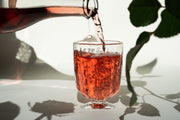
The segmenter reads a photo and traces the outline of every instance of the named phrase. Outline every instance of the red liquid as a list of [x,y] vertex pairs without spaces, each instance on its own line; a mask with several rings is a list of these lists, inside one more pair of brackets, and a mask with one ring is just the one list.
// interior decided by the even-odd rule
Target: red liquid
[[4,8],[0,8],[0,33],[14,32],[18,30],[22,29],[31,25],[35,23],[44,19],[45,19],[53,17],[66,16],[85,16],[83,8],[79,7],[43,7],[39,8]]
[[120,84],[121,71],[122,57],[121,55],[117,54],[103,53],[103,55],[94,56],[96,55],[89,53],[82,52],[81,54],[79,51],[75,50],[74,53],[74,59],[75,71],[77,87],[80,92],[85,96],[90,99],[97,100],[104,100],[111,97],[116,93],[118,92]]

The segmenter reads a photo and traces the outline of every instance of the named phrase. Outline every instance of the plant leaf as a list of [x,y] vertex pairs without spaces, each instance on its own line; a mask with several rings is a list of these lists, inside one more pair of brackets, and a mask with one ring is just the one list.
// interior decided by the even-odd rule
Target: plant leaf
[[130,50],[127,55],[126,62],[126,66],[127,70],[130,70],[132,62],[134,58],[143,45],[147,42],[148,42],[151,34],[150,32],[142,32],[139,36],[136,42],[136,46],[130,49]]
[[136,45],[142,45],[148,42],[151,34],[153,33],[149,32],[145,32],[147,31],[143,32],[142,32],[138,38],[136,42]]
[[137,96],[134,90],[133,90],[130,102],[130,106],[132,106],[136,103],[137,99]]
[[155,107],[152,105],[147,103],[143,103],[141,106],[141,108],[137,113],[144,116],[160,116],[159,110]]
[[179,32],[180,34],[180,21],[177,17],[172,14],[167,10],[165,9],[161,14],[162,19],[157,29],[156,30],[154,35],[161,38],[164,37],[170,37],[178,34]]
[[135,57],[139,51],[143,46],[143,45],[149,41],[151,34],[152,33],[146,32],[142,32],[138,38],[136,43],[135,47],[131,48],[126,57],[126,77],[129,91],[132,93],[131,101],[130,102],[130,106],[131,106],[137,101],[137,97],[132,85],[131,86],[130,75],[130,71],[132,64],[132,62]]
[[165,0],[165,4],[166,8],[171,14],[175,16],[180,20],[180,11],[179,13],[180,9],[180,0]]
[[161,6],[161,4],[157,1],[159,0],[133,0],[129,6],[128,9],[130,13],[130,19],[132,24],[137,27],[144,26],[146,26],[156,21],[158,17],[158,11]]

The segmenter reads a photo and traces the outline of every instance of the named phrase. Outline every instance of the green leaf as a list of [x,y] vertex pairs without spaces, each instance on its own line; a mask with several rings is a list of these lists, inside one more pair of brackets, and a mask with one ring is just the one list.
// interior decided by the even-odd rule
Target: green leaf
[[134,58],[140,49],[141,49],[142,45],[136,45],[135,47],[131,48],[127,55],[126,60],[126,68],[128,72],[131,68],[132,62]]
[[180,0],[165,0],[165,4],[166,8],[171,14],[175,16],[180,20]]
[[130,13],[130,19],[132,24],[137,27],[144,26],[146,26],[150,24],[155,22],[157,20],[158,16],[158,11],[161,6],[161,4],[157,1],[159,0],[133,0],[129,6],[128,9]]
[[126,62],[126,66],[127,70],[130,70],[132,62],[134,58],[143,45],[147,42],[148,42],[151,34],[150,32],[142,32],[138,38],[136,42],[136,46],[130,49],[130,50],[127,55]]
[[180,34],[180,21],[177,17],[172,14],[167,10],[165,9],[161,14],[162,19],[158,27],[155,32],[155,36],[162,38],[163,37],[170,37],[178,34],[179,32]]
[[136,103],[137,99],[137,96],[135,92],[132,92],[132,94],[130,102],[130,106],[132,106]]
[[153,33],[147,32],[142,32],[138,38],[136,43],[135,47],[131,48],[126,57],[126,77],[129,91],[131,91],[132,95],[130,103],[130,107],[131,106],[137,101],[137,97],[132,85],[131,86],[130,75],[130,71],[132,64],[132,62],[135,57],[139,51],[143,46],[143,45],[149,41],[150,37],[152,34]]
[[136,45],[142,45],[148,42],[151,34],[153,33],[147,32],[142,32],[138,38],[136,42]]

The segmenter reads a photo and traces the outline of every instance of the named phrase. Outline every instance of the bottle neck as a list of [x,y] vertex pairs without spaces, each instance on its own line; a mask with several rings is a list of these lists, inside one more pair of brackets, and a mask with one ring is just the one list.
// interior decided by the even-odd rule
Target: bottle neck
[[46,10],[51,13],[55,15],[82,15],[83,17],[84,13],[83,8],[79,7],[73,7],[67,6],[64,6],[60,7],[47,7]]
[[85,14],[87,18],[93,17],[97,12],[99,6],[98,1],[99,0],[83,0],[83,6],[84,14]]
[[97,11],[96,9],[92,9],[91,11],[91,9],[87,9],[80,7],[64,6],[56,6],[52,7],[47,7],[45,8],[48,13],[51,13],[51,15],[56,16],[83,16],[87,18],[87,19],[94,16],[97,12]]

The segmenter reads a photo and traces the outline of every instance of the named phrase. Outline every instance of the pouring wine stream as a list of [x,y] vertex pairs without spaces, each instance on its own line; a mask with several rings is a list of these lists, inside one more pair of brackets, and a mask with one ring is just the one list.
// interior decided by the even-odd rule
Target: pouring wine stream
[[99,16],[97,12],[92,18],[94,22],[95,27],[98,39],[98,41],[99,39],[102,44],[102,47],[104,53],[105,51],[105,44],[104,39],[103,30],[100,19],[99,20]]

